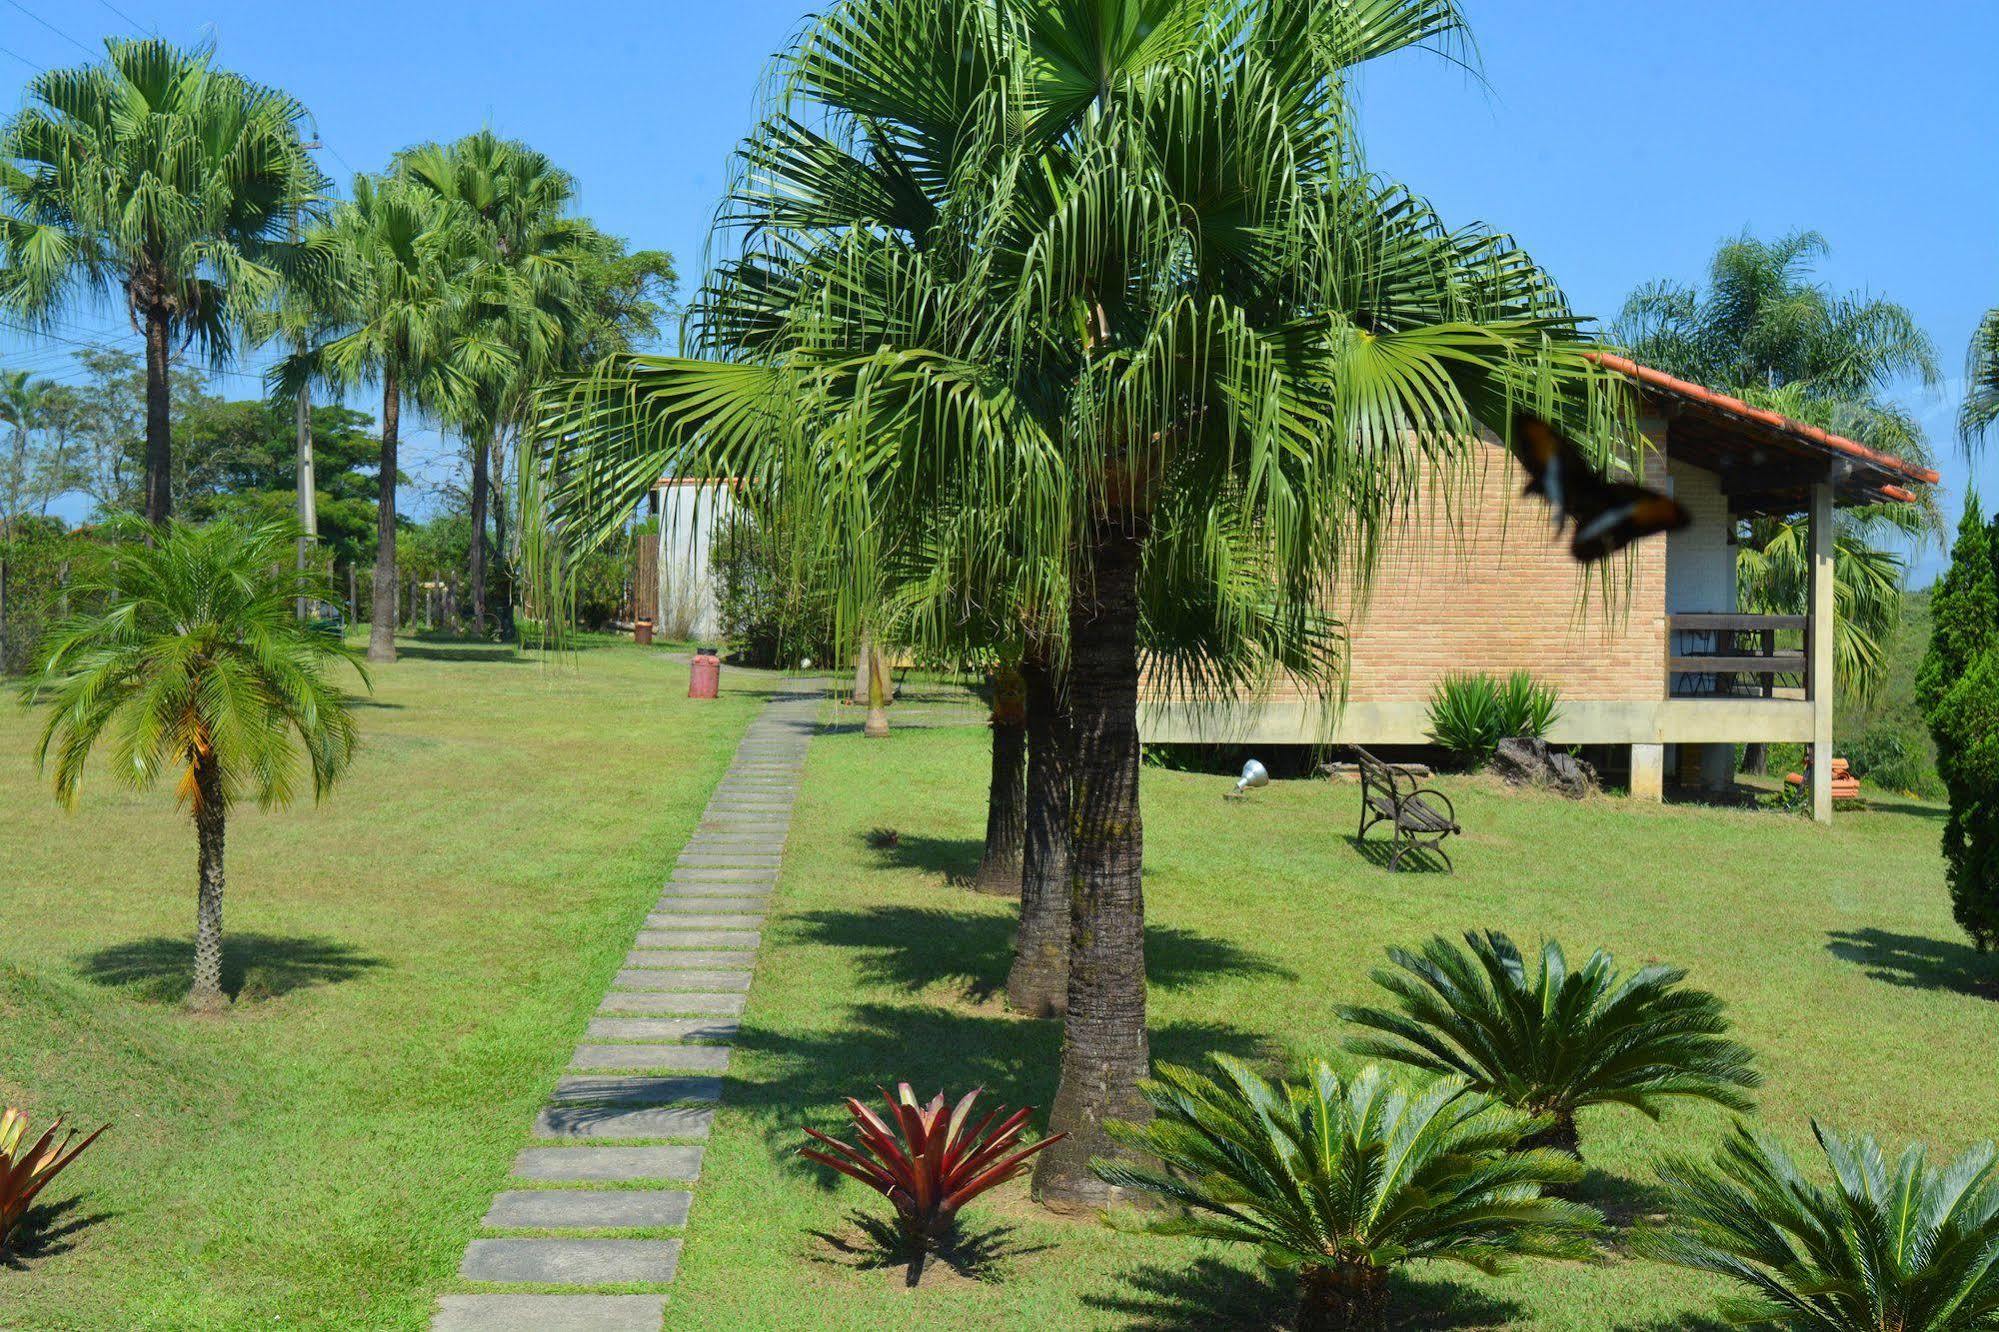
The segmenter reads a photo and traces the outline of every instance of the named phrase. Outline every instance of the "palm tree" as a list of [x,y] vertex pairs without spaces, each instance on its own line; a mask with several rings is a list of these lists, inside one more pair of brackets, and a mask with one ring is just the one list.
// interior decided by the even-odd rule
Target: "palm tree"
[[[1930,386],[1940,381],[1934,346],[1906,308],[1879,296],[1835,294],[1812,280],[1813,267],[1830,248],[1820,233],[1801,230],[1767,243],[1746,234],[1723,243],[1714,251],[1706,293],[1670,280],[1643,285],[1628,298],[1613,335],[1647,365],[1729,392],[1750,402],[1918,462],[1929,462],[1928,444],[1914,418],[1884,397],[1896,379],[1914,373]],[[1889,637],[1900,623],[1904,557],[1879,543],[1886,538],[1942,539],[1945,524],[1932,496],[1919,505],[1873,505],[1841,511],[1835,543],[1835,684],[1846,697],[1861,701],[1876,694],[1884,680]],[[1809,586],[1809,545],[1802,522],[1765,518],[1748,524],[1738,548],[1739,603],[1745,610],[1777,614],[1803,614]]]
[[1983,314],[1968,346],[1966,365],[1966,388],[1959,419],[1960,436],[1968,449],[1999,419],[1999,305]]
[[1117,1187],[1155,1196],[1174,1207],[1165,1216],[1113,1217],[1114,1223],[1155,1234],[1183,1235],[1255,1246],[1267,1264],[1297,1272],[1300,1293],[1299,1332],[1388,1328],[1390,1272],[1409,1261],[1457,1262],[1492,1274],[1523,1256],[1581,1260],[1594,1256],[1603,1218],[1592,1208],[1543,1195],[1580,1179],[1580,1164],[1558,1152],[1522,1149],[1533,1122],[1451,1078],[1411,1093],[1370,1064],[1345,1081],[1319,1060],[1304,1083],[1271,1085],[1234,1058],[1219,1055],[1220,1081],[1168,1066],[1142,1090],[1157,1116],[1145,1125],[1113,1124],[1112,1137],[1161,1166],[1100,1163],[1099,1172]]
[[353,199],[337,208],[331,222],[341,291],[341,332],[322,346],[319,360],[327,377],[344,386],[379,383],[382,395],[378,520],[368,660],[393,662],[397,596],[396,547],[396,492],[401,411],[404,403],[442,414],[469,401],[478,381],[502,376],[513,366],[513,350],[494,340],[474,309],[480,277],[478,237],[431,193],[394,177],[374,178],[363,175],[355,179]]
[[293,533],[289,525],[244,526],[220,519],[199,527],[172,521],[151,545],[134,542],[115,549],[101,574],[80,589],[86,604],[101,601],[101,608],[61,625],[52,635],[27,696],[51,704],[37,754],[44,771],[52,764],[56,797],[72,808],[80,796],[89,756],[108,739],[116,772],[138,789],[170,775],[198,830],[199,882],[191,1004],[196,1009],[214,1010],[226,1004],[221,978],[225,824],[229,805],[249,797],[265,808],[284,806],[296,795],[301,750],[316,799],[324,796],[348,763],[356,738],[349,697],[330,678],[334,663],[353,664],[365,684],[367,675],[341,640],[301,625],[292,612],[294,595],[327,596],[332,591],[313,576],[286,572]]
[[211,47],[179,48],[159,39],[108,39],[103,64],[45,71],[28,84],[28,105],[0,129],[0,153],[10,164],[0,175],[0,309],[45,322],[83,293],[106,294],[115,285],[147,348],[146,518],[163,522],[171,510],[170,363],[179,347],[196,340],[214,363],[225,361],[232,351],[231,322],[269,296],[277,283],[290,233],[318,208],[326,181],[309,156],[300,130],[307,111],[291,96],[214,67]]
[[1711,1161],[1678,1156],[1660,1166],[1665,1221],[1642,1225],[1634,1234],[1632,1248],[1643,1255],[1724,1279],[1746,1290],[1721,1301],[1721,1314],[1733,1324],[1834,1332],[1988,1332],[1999,1323],[1999,1150],[1990,1141],[1975,1145],[1946,1166],[1931,1167],[1922,1144],[1911,1144],[1892,1166],[1872,1136],[1839,1134],[1814,1122],[1813,1132],[1831,1173],[1830,1186],[1806,1174],[1779,1142],[1739,1124]]
[[[1325,604],[1333,580],[1364,581],[1383,522],[1424,471],[1469,459],[1479,424],[1505,432],[1521,405],[1555,416],[1601,451],[1626,438],[1627,393],[1592,366],[1559,291],[1505,236],[1445,226],[1423,201],[1363,170],[1344,89],[1351,67],[1411,46],[1453,43],[1462,27],[1449,0],[1369,0],[1335,6],[1264,0],[845,0],[812,22],[779,61],[780,103],[745,143],[722,227],[736,252],[713,269],[687,323],[690,357],[615,357],[564,401],[537,463],[556,553],[608,539],[659,474],[723,475],[813,494],[827,523],[917,531],[939,510],[976,515],[998,535],[986,548],[1063,570],[1067,685],[1075,734],[1069,872],[1074,920],[1062,1070],[1050,1124],[1071,1135],[1037,1160],[1036,1192],[1050,1206],[1092,1208],[1108,1196],[1088,1163],[1115,1150],[1101,1124],[1147,1113],[1136,1085],[1147,1073],[1137,713],[1142,569],[1183,586],[1223,584],[1233,571],[1208,515],[1229,512],[1260,546],[1276,619]],[[960,570],[974,585],[1010,579],[1003,565]]]
[[1581,969],[1571,971],[1558,942],[1544,942],[1538,965],[1530,968],[1508,936],[1491,931],[1467,934],[1463,950],[1437,936],[1416,953],[1393,947],[1388,953],[1398,969],[1376,969],[1372,979],[1397,1000],[1397,1010],[1354,1006],[1342,1009],[1343,1019],[1379,1034],[1349,1040],[1346,1047],[1363,1057],[1392,1059],[1437,1074],[1462,1076],[1475,1089],[1550,1123],[1535,1142],[1579,1155],[1577,1112],[1591,1105],[1622,1104],[1657,1119],[1664,1101],[1696,1097],[1742,1111],[1751,1105],[1744,1092],[1760,1084],[1748,1049],[1722,1035],[1728,1028],[1719,1000],[1707,991],[1682,986],[1684,970],[1655,964],[1621,978],[1610,953],[1597,949]]

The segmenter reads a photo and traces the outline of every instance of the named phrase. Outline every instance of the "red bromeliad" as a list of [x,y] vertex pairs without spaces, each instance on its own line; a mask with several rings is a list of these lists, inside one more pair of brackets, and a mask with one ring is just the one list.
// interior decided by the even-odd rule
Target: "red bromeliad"
[[19,1149],[27,1127],[27,1115],[10,1107],[0,1108],[0,1251],[5,1249],[9,1235],[25,1214],[37,1195],[105,1130],[101,1127],[73,1145],[77,1131],[71,1130],[58,1141],[57,1135],[63,1131],[64,1121],[59,1116],[25,1152]]
[[945,1117],[946,1099],[941,1092],[926,1106],[919,1106],[908,1083],[900,1083],[894,1096],[881,1092],[891,1114],[887,1121],[852,1097],[845,1100],[862,1144],[858,1148],[813,1128],[805,1132],[831,1152],[802,1147],[799,1154],[846,1174],[885,1195],[895,1206],[914,1275],[926,1251],[949,1233],[959,1210],[973,1198],[1025,1172],[1028,1159],[1066,1135],[1057,1134],[1022,1148],[1015,1146],[1034,1109],[1023,1107],[994,1126],[1002,1111],[990,1111],[970,1129],[965,1128],[981,1090],[966,1094]]

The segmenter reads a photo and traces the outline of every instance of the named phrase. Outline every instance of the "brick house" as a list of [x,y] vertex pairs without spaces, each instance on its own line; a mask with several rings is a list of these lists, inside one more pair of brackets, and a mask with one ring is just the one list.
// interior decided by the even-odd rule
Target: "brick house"
[[[1673,493],[1695,520],[1683,531],[1637,543],[1593,577],[1572,559],[1539,500],[1520,496],[1521,470],[1490,438],[1449,496],[1432,486],[1390,535],[1364,604],[1334,608],[1346,620],[1349,652],[1345,700],[1327,703],[1280,683],[1258,699],[1221,704],[1147,698],[1140,719],[1145,740],[1156,742],[1401,745],[1427,742],[1428,700],[1436,683],[1450,671],[1528,672],[1561,690],[1562,714],[1551,740],[1628,752],[1632,794],[1659,799],[1668,769],[1716,782],[1731,777],[1733,744],[1797,741],[1829,754],[1832,728],[1832,511],[1839,504],[1914,501],[1913,486],[1936,484],[1937,473],[1629,361],[1605,355],[1602,364],[1629,377],[1643,398],[1641,427],[1652,444],[1647,483]],[[1756,616],[1736,612],[1734,517],[1808,514],[1814,566],[1810,611],[1806,616]],[[1830,763],[1813,764],[1814,815],[1831,818]]]

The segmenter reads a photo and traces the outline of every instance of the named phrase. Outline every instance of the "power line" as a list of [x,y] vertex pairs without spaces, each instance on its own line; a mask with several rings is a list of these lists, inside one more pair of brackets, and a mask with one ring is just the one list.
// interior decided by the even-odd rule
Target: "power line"
[[118,8],[107,0],[97,0],[101,5],[137,31],[144,33],[148,31]]
[[46,72],[46,68],[33,61],[6,47],[0,47],[0,52],[7,55],[37,71]]
[[57,35],[76,46],[88,56],[95,58],[98,53],[60,28],[42,18],[17,0],[5,0],[6,3]]

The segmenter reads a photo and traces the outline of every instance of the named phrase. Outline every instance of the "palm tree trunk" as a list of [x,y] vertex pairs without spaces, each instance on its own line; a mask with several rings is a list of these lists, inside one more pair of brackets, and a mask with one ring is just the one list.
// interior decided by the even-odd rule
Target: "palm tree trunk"
[[[488,465],[488,499],[493,530],[492,552],[504,574],[508,567],[508,540],[504,436],[497,432],[492,441]],[[505,583],[506,593],[496,614],[501,637],[511,637],[513,630],[513,593],[511,581]]]
[[[297,544],[297,569],[302,578],[308,571],[312,548],[316,543],[316,484],[311,427],[311,404],[309,388],[302,384],[297,395],[295,425],[297,511],[300,533]],[[302,622],[310,616],[309,599],[302,594],[297,600],[297,616]]]
[[198,841],[199,886],[193,981],[188,999],[189,1006],[199,1011],[215,1011],[227,1006],[221,978],[223,924],[225,813],[219,766],[211,752],[196,760],[195,771],[196,792],[194,810]]
[[973,883],[978,892],[1015,897],[1021,893],[1025,810],[1023,796],[1026,725],[1024,683],[1019,665],[1007,662],[993,672],[993,700],[991,712],[991,756],[987,826],[982,860]]
[[1768,772],[1768,745],[1763,742],[1751,742],[1744,745],[1742,760],[1742,771],[1747,774],[1765,776]]
[[1562,1111],[1555,1114],[1549,1127],[1521,1140],[1520,1150],[1552,1149],[1566,1154],[1580,1160],[1579,1131],[1574,1111]]
[[1149,1073],[1141,879],[1143,841],[1139,801],[1140,750],[1137,723],[1139,538],[1114,523],[1102,523],[1096,536],[1093,561],[1076,575],[1070,615],[1071,663],[1069,679],[1074,731],[1069,887],[1071,914],[1068,1003],[1059,1081],[1050,1116],[1050,1130],[1070,1135],[1036,1158],[1034,1196],[1056,1211],[1091,1212],[1122,1197],[1089,1170],[1091,1159],[1129,1157],[1102,1130],[1105,1120],[1146,1121],[1151,1115],[1136,1086]]
[[1370,1265],[1344,1263],[1333,1266],[1304,1266],[1299,1273],[1300,1303],[1297,1332],[1386,1332],[1388,1325],[1388,1270]]
[[150,523],[165,523],[171,512],[170,366],[169,323],[166,310],[151,306],[145,314],[146,372],[146,444],[145,515]]
[[490,437],[482,431],[473,441],[472,454],[470,571],[472,614],[476,633],[483,634],[486,620],[487,568],[486,532],[487,525]]
[[866,658],[868,682],[868,708],[864,724],[864,736],[870,738],[886,738],[890,731],[887,713],[887,683],[880,653],[870,640],[866,650]]
[[1068,883],[1071,739],[1069,714],[1058,677],[1046,662],[1030,656],[1022,664],[1026,701],[1027,762],[1020,922],[1007,987],[1008,1005],[1014,1012],[1036,1018],[1058,1016],[1067,1009],[1069,921]]
[[373,604],[367,660],[374,662],[391,663],[397,658],[394,640],[397,612],[396,525],[396,484],[398,465],[399,385],[393,361],[384,372],[382,427],[378,497],[378,546],[373,574]]
[[859,648],[855,667],[851,703],[857,706],[866,706],[869,701],[869,683],[873,658],[871,641],[864,637]]

